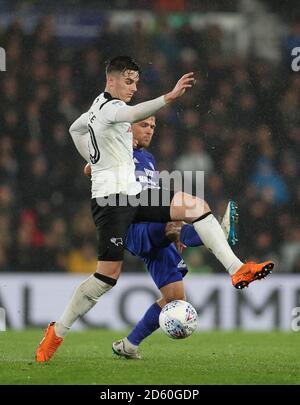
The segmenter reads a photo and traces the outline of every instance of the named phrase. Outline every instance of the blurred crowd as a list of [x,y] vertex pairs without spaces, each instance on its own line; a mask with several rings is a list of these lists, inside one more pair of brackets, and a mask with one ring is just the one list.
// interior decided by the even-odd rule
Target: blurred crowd
[[[7,71],[0,74],[0,270],[40,272],[51,271],[94,272],[96,257],[96,235],[90,212],[90,181],[82,173],[84,162],[76,151],[68,131],[71,122],[88,109],[92,101],[104,88],[104,63],[107,58],[121,54],[131,54],[142,66],[143,74],[134,103],[155,97],[171,89],[183,72],[195,71],[198,84],[176,105],[168,106],[157,115],[157,127],[151,150],[156,156],[159,170],[200,170],[205,172],[205,197],[214,212],[222,216],[229,198],[235,200],[240,208],[239,242],[234,250],[244,260],[275,260],[281,272],[300,272],[300,192],[299,171],[300,158],[300,73],[293,72],[285,59],[284,40],[282,47],[283,61],[278,65],[252,58],[244,59],[225,53],[222,44],[223,33],[219,26],[213,25],[197,32],[187,23],[172,29],[162,20],[153,31],[147,32],[139,21],[129,29],[118,31],[107,22],[99,32],[99,38],[88,47],[80,48],[74,44],[63,48],[56,37],[52,17],[44,17],[29,36],[18,21],[0,32],[0,44],[5,48],[7,57]],[[222,271],[221,266],[205,249],[187,249],[184,256],[191,270],[201,272]],[[136,271],[142,268],[141,262],[127,254],[125,271]]]

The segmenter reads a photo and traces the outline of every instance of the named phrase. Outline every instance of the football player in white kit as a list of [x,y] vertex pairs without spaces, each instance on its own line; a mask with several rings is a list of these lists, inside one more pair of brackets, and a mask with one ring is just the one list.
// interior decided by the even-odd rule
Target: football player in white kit
[[[274,264],[269,261],[258,264],[252,262],[242,263],[230,247],[219,223],[211,212],[209,206],[205,200],[180,191],[176,192],[168,190],[170,203],[162,204],[166,201],[163,188],[141,191],[141,186],[136,180],[133,156],[131,124],[153,115],[166,105],[179,99],[195,82],[193,73],[188,73],[182,76],[170,92],[155,99],[132,106],[127,106],[137,89],[141,71],[139,67],[133,59],[127,56],[120,56],[111,60],[106,66],[106,86],[104,91],[96,98],[88,112],[81,115],[70,127],[71,136],[80,154],[91,164],[92,172],[92,213],[97,230],[98,244],[98,260],[96,272],[78,286],[64,312],[57,322],[51,322],[46,330],[45,335],[36,351],[36,362],[44,362],[50,360],[75,321],[86,313],[98,302],[99,298],[116,284],[121,271],[124,252],[124,242],[129,225],[134,222],[157,222],[184,221],[192,224],[204,244],[220,261],[231,276],[233,285],[237,288],[243,288],[253,281],[265,277],[272,271]],[[148,200],[148,205],[142,204]]]

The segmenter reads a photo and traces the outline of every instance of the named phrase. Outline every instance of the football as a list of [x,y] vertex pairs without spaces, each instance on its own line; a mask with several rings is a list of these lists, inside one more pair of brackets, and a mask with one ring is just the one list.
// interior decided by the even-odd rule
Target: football
[[196,330],[197,326],[197,313],[194,307],[189,303],[185,301],[181,300],[174,300],[164,306],[161,312],[159,317],[159,321],[160,327],[166,335],[174,339],[181,339],[185,338],[189,336]]

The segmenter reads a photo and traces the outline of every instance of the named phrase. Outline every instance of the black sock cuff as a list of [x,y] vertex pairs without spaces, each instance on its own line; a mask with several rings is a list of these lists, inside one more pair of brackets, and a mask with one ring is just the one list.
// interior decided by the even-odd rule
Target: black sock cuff
[[208,212],[205,214],[204,214],[197,219],[192,222],[194,225],[194,223],[204,219],[211,214],[213,213],[210,211]]
[[95,271],[94,275],[96,278],[100,280],[113,287],[114,286],[116,285],[117,281],[117,280],[107,276],[100,274],[96,272]]

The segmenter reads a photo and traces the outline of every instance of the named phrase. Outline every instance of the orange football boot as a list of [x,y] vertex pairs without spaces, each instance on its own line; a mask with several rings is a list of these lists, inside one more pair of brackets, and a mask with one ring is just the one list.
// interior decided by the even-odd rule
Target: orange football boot
[[38,347],[36,351],[36,362],[48,362],[57,350],[63,341],[63,338],[56,336],[54,329],[55,322],[51,322],[45,331],[45,334]]
[[274,266],[274,262],[267,261],[259,264],[252,262],[248,262],[242,265],[240,269],[235,273],[231,277],[233,286],[238,289],[242,289],[249,286],[248,285],[252,282],[256,280],[262,279],[271,273]]

